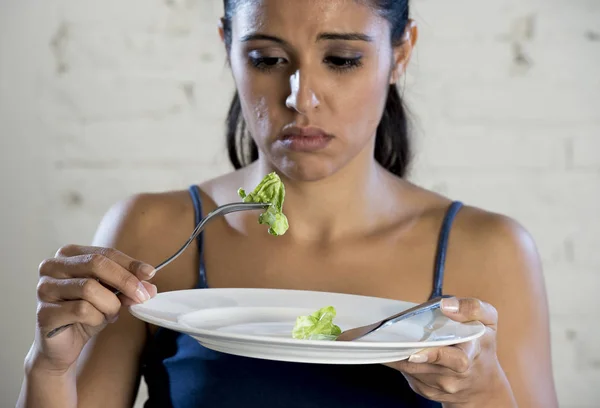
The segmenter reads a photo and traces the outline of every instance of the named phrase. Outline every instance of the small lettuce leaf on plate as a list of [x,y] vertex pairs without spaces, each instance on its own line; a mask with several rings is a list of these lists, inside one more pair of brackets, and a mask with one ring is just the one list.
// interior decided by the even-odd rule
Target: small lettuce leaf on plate
[[341,333],[340,327],[334,324],[332,320],[336,317],[336,312],[335,308],[331,306],[327,306],[318,310],[310,315],[306,316],[299,316],[296,320],[296,322],[292,332],[292,337],[296,339],[321,340],[335,340]]

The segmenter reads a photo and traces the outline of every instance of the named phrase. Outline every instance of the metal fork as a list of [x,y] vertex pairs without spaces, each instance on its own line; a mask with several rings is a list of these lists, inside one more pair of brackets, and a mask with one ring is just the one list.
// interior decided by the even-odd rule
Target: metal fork
[[[198,224],[193,231],[190,237],[180,249],[168,258],[155,267],[155,270],[158,271],[165,267],[181,255],[198,236],[209,222],[219,216],[222,216],[234,212],[267,209],[271,204],[267,203],[246,203],[240,202],[238,203],[232,203],[223,205],[218,207],[212,211],[204,218]],[[73,324],[67,324],[54,329],[47,334],[47,339],[55,336]],[[116,295],[121,293],[116,289],[112,291]]]
[[336,339],[336,341],[352,341],[363,337],[367,335],[390,325],[409,318],[440,307],[442,298],[452,297],[448,295],[444,295],[435,298],[394,315],[379,321],[368,325],[346,330],[339,335]]

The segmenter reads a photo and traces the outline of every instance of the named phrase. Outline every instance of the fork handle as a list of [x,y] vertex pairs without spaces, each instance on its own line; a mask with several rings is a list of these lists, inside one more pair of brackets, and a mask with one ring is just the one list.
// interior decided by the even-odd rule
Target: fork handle
[[402,320],[421,314],[428,311],[434,310],[440,308],[442,299],[452,297],[451,295],[441,295],[443,296],[436,297],[428,301],[403,311],[399,313],[381,321],[379,328],[382,328],[395,323]]

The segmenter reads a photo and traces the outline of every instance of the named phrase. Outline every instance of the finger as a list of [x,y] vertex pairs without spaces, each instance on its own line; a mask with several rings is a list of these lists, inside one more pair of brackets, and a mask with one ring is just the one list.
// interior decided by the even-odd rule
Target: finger
[[459,299],[454,297],[441,299],[441,309],[444,314],[453,320],[460,322],[478,321],[487,326],[496,327],[498,320],[497,310],[489,304],[478,299],[468,298]]
[[146,280],[152,278],[156,272],[155,268],[153,266],[130,257],[122,252],[112,248],[108,248],[89,246],[68,245],[58,250],[55,257],[59,259],[69,258],[89,254],[94,254],[101,255],[110,259],[125,269],[135,274],[138,278]]
[[59,279],[45,277],[40,280],[38,287],[38,295],[39,299],[45,302],[55,302],[75,300],[85,300],[89,302],[105,316],[107,321],[114,321],[120,310],[121,306],[121,301],[111,291],[94,279],[85,278]]
[[[157,295],[158,290],[156,286],[155,285],[145,281],[140,282],[143,284],[152,299],[153,298]],[[121,295],[118,295],[119,299],[120,300],[122,305],[125,306],[130,306],[139,303],[132,300],[125,296]]]
[[448,401],[452,399],[457,402],[454,395],[469,388],[469,382],[467,378],[448,375],[428,374],[413,377],[422,384],[427,386],[433,390],[440,392],[438,395]]
[[[446,347],[427,349],[412,355],[409,357],[408,362],[415,365],[424,364],[433,365],[446,368],[457,374],[464,374],[472,367],[473,359],[463,349],[453,346]],[[427,372],[425,368],[419,369],[415,367],[408,367],[425,374]]]
[[461,343],[453,346],[461,350],[462,350],[470,361],[474,361],[480,354],[482,349],[481,344],[481,339],[477,339],[472,341]]
[[430,373],[412,374],[401,372],[413,390],[426,397],[441,402],[445,402],[450,400],[450,398],[455,399],[453,395],[468,388],[469,384],[468,377],[449,374],[440,374],[439,370],[449,370],[428,364],[424,364],[423,367],[429,366],[434,371]]
[[44,335],[58,327],[70,324],[79,323],[93,327],[97,327],[107,323],[105,316],[90,303],[84,300],[69,301],[58,303],[42,303],[38,309],[37,316],[38,326]]
[[413,376],[405,375],[406,380],[413,391],[422,396],[433,401],[440,401],[440,397],[443,395],[443,391]]
[[384,364],[395,369],[405,374],[413,376],[432,375],[442,376],[443,375],[456,375],[456,373],[447,368],[432,364],[424,363],[413,363],[406,360],[390,363]]
[[140,303],[147,301],[150,297],[145,287],[135,275],[118,264],[111,259],[102,255],[96,254],[85,254],[67,258],[47,260],[40,270],[41,275],[57,279],[84,278],[91,278],[100,280],[103,283],[119,291],[130,299]]

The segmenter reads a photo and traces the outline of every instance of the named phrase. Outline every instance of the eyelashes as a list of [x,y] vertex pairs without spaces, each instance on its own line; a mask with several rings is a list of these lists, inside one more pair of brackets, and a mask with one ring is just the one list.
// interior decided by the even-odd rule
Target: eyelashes
[[[328,67],[330,69],[335,72],[342,73],[353,70],[362,66],[362,56],[350,57],[336,56],[332,55],[324,58],[323,61]],[[259,71],[267,73],[286,66],[288,62],[285,58],[277,57],[270,57],[255,55],[252,52],[249,57],[249,61],[251,66]]]
[[359,67],[362,66],[362,57],[360,56],[350,58],[346,57],[330,56],[331,57],[326,57],[324,61],[329,65],[331,69],[342,72],[345,71],[350,71]]
[[272,57],[250,56],[249,59],[251,65],[255,68],[261,71],[269,72],[275,68],[280,66],[288,62],[284,58]]

